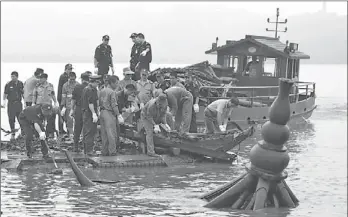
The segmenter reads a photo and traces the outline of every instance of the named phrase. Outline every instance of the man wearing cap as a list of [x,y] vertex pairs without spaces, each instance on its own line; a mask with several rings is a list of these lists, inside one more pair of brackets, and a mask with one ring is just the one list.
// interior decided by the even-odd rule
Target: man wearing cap
[[119,80],[118,86],[116,90],[116,91],[120,91],[124,89],[125,88],[127,84],[133,84],[136,88],[136,81],[132,80],[132,75],[133,77],[134,73],[129,67],[127,67],[123,69],[124,79],[120,81]]
[[79,141],[83,126],[83,117],[82,112],[81,99],[82,93],[84,88],[88,86],[89,78],[89,76],[93,73],[89,72],[86,72],[81,74],[81,78],[82,84],[77,84],[74,89],[72,93],[71,104],[70,116],[74,118],[75,122],[74,123],[74,150],[75,152],[79,152]]
[[159,96],[155,98],[150,100],[141,111],[141,117],[142,123],[145,129],[146,134],[147,154],[150,156],[156,156],[156,154],[154,148],[153,133],[158,133],[161,131],[159,125],[159,124],[163,124],[166,126],[167,130],[171,130],[166,121],[166,115],[168,103],[167,100],[167,96],[164,94],[160,94]]
[[114,74],[114,69],[112,57],[113,57],[112,52],[111,46],[109,44],[110,37],[108,35],[104,35],[102,38],[102,44],[101,44],[96,48],[94,57],[95,73],[96,71],[98,75],[101,75],[108,74],[109,70],[109,66],[110,68],[111,66],[112,74]]
[[[62,109],[62,104],[61,106],[62,98],[62,92],[63,86],[69,79],[69,73],[72,72],[73,67],[72,64],[69,63],[65,65],[65,69],[63,74],[60,75],[58,86],[57,97],[58,102],[61,109]],[[64,132],[63,124],[65,124],[60,121],[58,123],[59,129],[59,133],[62,134],[66,134],[65,130]],[[62,120],[64,120],[63,118]]]
[[[135,72],[136,72],[135,77],[138,78],[137,76],[141,69],[145,69],[148,71],[150,71],[150,64],[152,61],[152,53],[151,44],[146,41],[145,42],[145,38],[144,34],[140,33],[136,35],[136,40],[138,44],[137,48],[137,52],[139,56],[138,59],[138,64],[137,64]],[[137,79],[138,80],[141,78]]]
[[[137,33],[132,33],[130,37],[132,39],[133,45],[131,50],[130,61],[130,69],[131,71],[135,71],[135,68],[138,63],[139,53],[137,52],[138,50],[137,51],[138,44],[136,39]],[[140,79],[139,77],[138,81]]]
[[[6,84],[5,87],[3,98],[3,102],[2,107],[4,108],[6,104],[6,100],[8,100],[8,105],[7,109],[8,115],[8,119],[11,130],[11,139],[15,139],[15,118],[17,118],[18,123],[19,121],[19,115],[22,111],[23,107],[22,101],[23,97],[23,90],[24,86],[22,82],[18,80],[18,72],[14,71],[11,74],[11,81]],[[22,134],[24,133],[22,129]]]
[[[176,130],[180,133],[188,133],[190,128],[190,124],[192,115],[193,97],[192,94],[185,89],[180,87],[172,87],[168,89],[163,92],[167,95],[168,105],[170,111],[173,116],[173,122],[175,122],[175,130]],[[182,121],[183,122],[183,126],[181,129]]]
[[109,83],[107,87],[100,91],[99,99],[100,111],[100,125],[101,129],[102,149],[102,156],[116,155],[116,148],[119,147],[119,142],[118,137],[119,137],[117,128],[119,127],[119,123],[123,125],[123,120],[122,116],[119,112],[117,102],[116,89],[118,81],[118,77],[114,75],[111,75],[108,82]]
[[33,76],[28,79],[24,82],[24,96],[25,106],[30,106],[32,105],[33,97],[33,92],[36,86],[39,82],[40,77],[43,72],[43,69],[39,68],[37,68]]
[[89,77],[89,84],[83,89],[81,98],[83,117],[83,136],[84,152],[89,155],[93,155],[94,142],[94,138],[97,131],[97,124],[99,112],[98,107],[99,102],[98,101],[98,92],[97,88],[99,83],[100,75],[93,75]]
[[169,81],[165,80],[163,72],[159,72],[156,74],[156,78],[157,82],[155,82],[155,88],[158,89],[162,89],[160,90],[164,91],[170,87],[171,85]]
[[204,111],[205,117],[204,116],[205,121],[206,133],[211,134],[215,132],[222,132],[226,131],[228,120],[234,108],[238,106],[239,102],[238,98],[232,97],[234,98],[228,99],[219,99],[215,101],[208,105]]
[[[48,104],[52,105],[52,99],[54,102],[55,107],[58,107],[58,103],[56,97],[55,98],[55,93],[53,85],[51,83],[47,82],[48,75],[46,73],[42,73],[40,77],[40,80],[33,92],[33,105],[38,104]],[[56,131],[55,124],[55,120],[56,116],[54,115],[47,120],[47,132],[48,134],[52,134]]]
[[26,108],[20,113],[19,118],[20,123],[24,130],[25,134],[25,142],[27,154],[28,157],[31,158],[33,153],[32,146],[31,144],[33,139],[33,135],[34,133],[39,136],[41,144],[41,151],[43,155],[43,158],[48,158],[48,150],[45,143],[46,141],[46,136],[43,121],[44,123],[44,120],[51,116],[52,116],[53,112],[52,109],[52,105],[46,104],[39,104],[37,105],[31,106]]
[[61,116],[65,119],[66,123],[66,127],[68,132],[68,136],[71,137],[72,137],[73,133],[73,120],[69,114],[70,114],[71,109],[72,93],[76,85],[79,84],[76,80],[76,76],[75,72],[70,72],[69,75],[69,80],[63,85],[62,96],[61,105],[60,103],[61,111]]
[[185,75],[185,87],[187,91],[188,91],[192,94],[193,98],[193,104],[194,102],[192,109],[192,115],[190,127],[189,133],[197,133],[196,112],[197,114],[199,111],[199,104],[198,106],[199,100],[199,88],[200,88],[196,81],[195,79],[194,81],[193,74],[190,72]]

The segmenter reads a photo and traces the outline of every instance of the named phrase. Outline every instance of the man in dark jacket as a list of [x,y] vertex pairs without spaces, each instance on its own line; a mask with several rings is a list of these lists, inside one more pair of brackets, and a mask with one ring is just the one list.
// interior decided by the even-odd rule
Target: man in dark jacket
[[[64,73],[60,75],[59,81],[58,85],[57,98],[60,108],[62,108],[61,101],[62,103],[62,95],[63,85],[68,81],[69,77],[69,73],[71,72],[73,68],[72,64],[66,64]],[[58,122],[59,126],[59,133],[62,134],[66,134],[66,132],[64,130],[63,123],[64,125],[63,121],[60,121]],[[58,120],[62,120],[64,119],[60,119]]]
[[136,80],[140,80],[140,71],[143,69],[147,69],[145,70],[150,71],[150,64],[152,61],[152,51],[151,44],[145,40],[144,34],[140,33],[136,35],[136,40],[138,44],[137,48],[137,52],[139,56],[138,59],[138,61],[135,72],[136,72],[135,75]]
[[130,37],[132,39],[133,45],[131,50],[130,61],[130,70],[134,72],[135,70],[135,68],[138,63],[139,54],[137,49],[138,45],[137,40],[136,42],[137,33],[132,33]]
[[[23,92],[24,86],[22,82],[18,80],[18,72],[14,71],[11,74],[11,81],[6,84],[5,87],[3,98],[3,102],[2,106],[4,109],[6,102],[7,99],[8,101],[8,119],[12,134],[11,135],[11,139],[15,139],[15,118],[17,118],[18,123],[19,121],[19,115],[22,111],[23,106],[22,102],[24,91]],[[23,129],[22,132],[23,134]]]
[[109,70],[109,67],[111,67],[112,73],[113,76],[114,74],[114,69],[112,57],[113,57],[111,45],[110,47],[109,42],[110,38],[108,35],[104,35],[102,38],[102,44],[101,44],[96,48],[94,57],[95,73],[102,76],[105,74],[108,74]]

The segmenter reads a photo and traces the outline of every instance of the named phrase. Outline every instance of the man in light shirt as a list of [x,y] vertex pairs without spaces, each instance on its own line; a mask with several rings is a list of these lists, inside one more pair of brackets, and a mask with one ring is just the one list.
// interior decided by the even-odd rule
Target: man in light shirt
[[239,102],[238,98],[234,98],[228,99],[219,99],[213,102],[207,106],[204,112],[205,116],[205,120],[206,132],[207,134],[211,134],[215,132],[222,132],[226,131],[228,120],[233,110],[239,103]]
[[30,106],[32,105],[33,97],[33,92],[36,86],[39,82],[40,77],[43,72],[43,69],[39,68],[37,68],[32,77],[28,79],[24,82],[24,96],[25,106]]

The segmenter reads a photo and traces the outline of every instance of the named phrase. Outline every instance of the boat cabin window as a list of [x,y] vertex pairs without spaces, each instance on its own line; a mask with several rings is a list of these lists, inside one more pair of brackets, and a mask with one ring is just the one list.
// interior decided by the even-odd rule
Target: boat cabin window
[[262,76],[271,77],[275,77],[276,65],[276,59],[274,58],[265,58],[265,61],[263,62],[264,66],[263,64],[264,71],[262,75]]
[[228,55],[224,55],[224,58],[223,67],[226,68],[232,69],[234,71],[237,69],[238,65],[238,57],[236,56]]

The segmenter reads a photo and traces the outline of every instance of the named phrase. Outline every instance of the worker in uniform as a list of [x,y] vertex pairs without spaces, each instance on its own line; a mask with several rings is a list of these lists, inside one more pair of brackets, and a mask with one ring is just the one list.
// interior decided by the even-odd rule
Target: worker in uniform
[[25,106],[30,106],[32,105],[33,97],[33,92],[36,86],[39,82],[40,77],[43,72],[43,69],[39,68],[37,68],[33,76],[28,79],[24,82],[24,96]]
[[53,115],[52,106],[53,105],[47,104],[36,104],[38,105],[31,106],[26,108],[20,113],[19,118],[22,127],[23,127],[25,134],[25,142],[27,154],[28,157],[31,158],[33,153],[32,146],[33,134],[35,133],[40,138],[41,146],[41,151],[43,155],[43,158],[48,158],[48,151],[47,147],[45,143],[46,137],[45,129],[43,124],[44,120]]
[[[69,79],[69,73],[72,72],[73,67],[72,64],[69,63],[65,65],[65,69],[63,74],[60,75],[58,86],[57,97],[58,102],[61,109],[62,109],[62,94],[63,86]],[[58,122],[59,132],[61,134],[66,134],[66,132],[64,130],[64,126],[63,128],[64,123],[60,121]],[[67,120],[65,119],[59,119],[62,120]]]
[[177,73],[175,72],[171,72],[170,77],[171,88],[172,87],[176,86],[178,87],[185,88],[185,86],[178,80]]
[[[48,75],[46,73],[42,73],[40,77],[40,81],[35,88],[33,92],[33,105],[40,104],[48,104],[52,105],[52,100],[54,103],[54,107],[59,107],[58,104],[57,100],[55,96],[54,86],[51,83],[47,82]],[[46,134],[49,135],[54,136],[55,130],[56,132],[55,124],[55,120],[56,116],[54,115],[47,120]]]
[[161,71],[156,74],[156,79],[157,81],[155,83],[155,88],[158,89],[162,89],[164,91],[170,87],[171,85],[169,81],[165,80],[163,72],[162,73]]
[[136,39],[137,35],[137,33],[132,33],[130,37],[133,43],[133,45],[131,49],[130,60],[130,70],[134,72],[135,70],[135,68],[138,63],[139,56],[138,49],[138,44]]
[[[3,102],[2,107],[5,108],[7,99],[8,103],[7,111],[8,115],[8,119],[11,130],[11,140],[15,139],[15,118],[17,118],[18,123],[19,121],[19,115],[22,111],[23,108],[22,99],[24,99],[24,87],[23,83],[19,80],[18,79],[18,72],[14,71],[11,74],[11,81],[6,84],[5,87],[3,98]],[[23,136],[23,128],[21,132]]]
[[81,74],[81,84],[77,84],[74,89],[72,93],[71,104],[70,116],[75,118],[74,119],[74,150],[75,152],[79,152],[79,146],[80,136],[82,131],[83,125],[83,118],[82,111],[81,98],[83,90],[87,85],[88,87],[89,80],[89,76],[93,73],[91,73],[86,72]]
[[139,111],[137,96],[139,92],[136,88],[134,84],[131,83],[126,85],[126,87],[121,90],[116,92],[117,98],[118,109],[121,114],[123,119],[125,123],[133,124],[133,118],[135,114],[135,113]]
[[[192,94],[184,88],[178,87],[175,86],[168,89],[163,92],[167,95],[167,97],[169,110],[173,117],[173,120],[175,128],[179,133],[187,133],[189,132],[192,114],[193,98]],[[183,121],[183,127],[181,127],[182,123]]]
[[154,97],[153,96],[155,88],[153,81],[148,80],[148,71],[145,69],[140,70],[141,80],[137,81],[137,85],[136,87],[139,92],[138,97],[139,97],[140,105],[140,109],[142,109],[147,102]]
[[143,69],[145,69],[148,71],[150,71],[150,64],[152,61],[152,51],[151,44],[146,41],[145,42],[145,38],[144,34],[140,33],[136,35],[137,48],[138,62],[135,68],[135,80],[139,80],[141,79],[140,75],[140,71]]
[[118,86],[116,90],[116,91],[120,91],[124,89],[128,84],[132,84],[136,87],[137,84],[136,81],[133,80],[132,77],[134,75],[134,71],[133,71],[128,67],[127,67],[123,69],[124,79],[120,81],[119,80]]
[[120,146],[118,138],[120,135],[116,133],[120,131],[116,129],[119,127],[119,124],[123,124],[123,118],[118,109],[116,91],[118,81],[118,77],[113,75],[114,76],[109,77],[108,86],[101,90],[99,95],[100,115],[101,138],[102,140],[102,152],[101,152],[103,156],[112,156],[116,155],[116,148]]
[[83,131],[82,129],[83,136],[84,152],[88,155],[93,155],[94,142],[94,138],[97,132],[97,125],[99,113],[98,104],[99,104],[98,99],[98,95],[97,88],[99,83],[100,75],[93,75],[89,77],[89,84],[83,89],[81,98],[82,102],[83,124]]
[[193,97],[193,102],[192,113],[190,127],[189,133],[197,133],[197,130],[196,113],[200,112],[199,111],[199,88],[200,88],[196,81],[194,80],[193,76],[194,75],[190,72],[189,71],[185,77],[185,89],[191,93]]
[[141,111],[141,120],[145,129],[146,134],[147,154],[147,155],[152,156],[157,156],[154,149],[153,133],[157,133],[161,132],[159,125],[159,124],[163,124],[166,126],[167,130],[170,130],[170,128],[166,122],[166,113],[168,104],[167,100],[167,96],[164,94],[160,94],[159,96],[150,100]]
[[70,72],[69,75],[69,80],[63,85],[62,90],[62,97],[60,106],[61,110],[61,116],[65,119],[67,131],[68,131],[68,135],[72,140],[73,132],[73,120],[71,116],[69,115],[71,110],[72,93],[76,85],[79,84],[76,80],[76,73],[74,72]]
[[230,99],[219,99],[215,101],[208,105],[204,111],[204,115],[205,115],[204,119],[205,121],[206,133],[211,134],[215,132],[222,132],[226,131],[228,121],[234,108],[238,106],[239,102],[238,98],[233,97]]
[[94,57],[95,73],[102,76],[105,74],[108,74],[109,70],[109,67],[111,67],[112,73],[113,76],[114,74],[114,69],[112,57],[113,57],[111,45],[110,47],[109,42],[110,38],[108,35],[104,35],[102,38],[102,44],[101,44],[96,48]]

